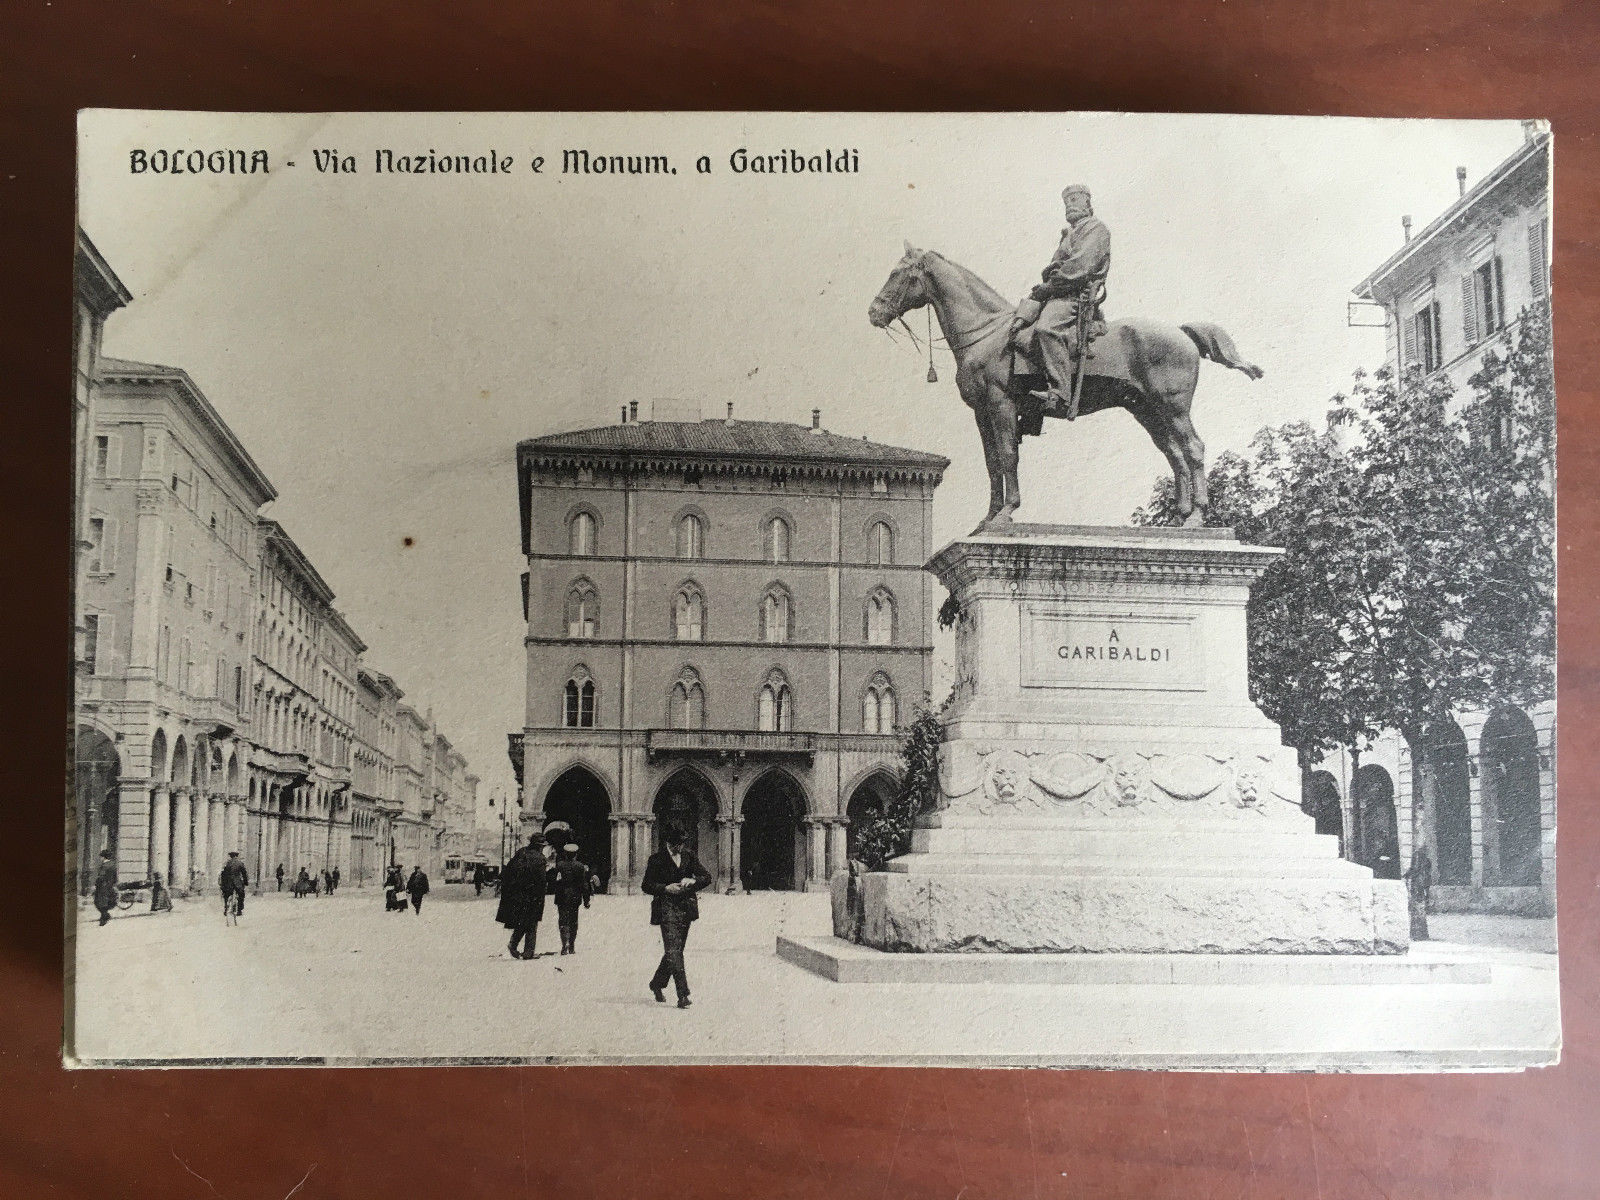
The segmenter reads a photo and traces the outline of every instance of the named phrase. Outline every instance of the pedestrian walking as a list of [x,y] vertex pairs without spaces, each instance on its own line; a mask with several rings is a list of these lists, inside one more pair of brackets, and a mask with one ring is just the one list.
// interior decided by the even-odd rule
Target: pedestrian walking
[[651,898],[651,923],[661,928],[663,955],[649,986],[656,1002],[665,1003],[664,987],[670,978],[675,985],[680,1009],[691,1005],[684,955],[689,926],[699,916],[697,893],[712,884],[712,877],[687,845],[686,837],[681,827],[669,824],[664,834],[665,846],[652,854],[648,859],[641,887]]
[[285,875],[284,865],[280,862],[277,866],[275,874],[276,880],[276,890],[280,893],[283,889],[283,883]]
[[152,877],[151,889],[152,891],[150,912],[167,912],[173,909],[170,893],[164,883],[161,873],[154,873]]
[[406,887],[414,912],[419,915],[422,902],[430,887],[428,877],[419,864],[407,880]]
[[111,850],[102,850],[95,880],[93,895],[94,904],[100,914],[99,925],[103,925],[109,922],[118,900],[117,875],[114,859]]
[[240,856],[238,851],[230,851],[228,859],[219,873],[219,889],[221,893],[225,918],[232,925],[242,913],[246,889],[249,883],[248,871]]
[[404,879],[401,865],[394,864],[389,867],[385,881],[385,911],[405,911],[407,901],[404,897]]
[[340,870],[338,866],[334,866],[331,875],[329,891],[331,895],[336,890],[340,883]]
[[481,899],[484,883],[485,870],[482,863],[474,865],[472,881],[475,889],[475,896]]
[[539,847],[531,841],[518,849],[502,873],[500,901],[497,909],[496,920],[511,931],[508,949],[511,957],[529,959],[535,958],[538,922],[542,919],[547,885],[547,864]]
[[302,867],[292,889],[293,894],[297,900],[312,892],[313,884],[306,867]]
[[324,892],[326,895],[331,896],[334,890],[332,873],[328,868],[324,867],[321,873],[322,877]]
[[1408,905],[1410,921],[1410,936],[1412,940],[1429,940],[1427,909],[1430,892],[1434,877],[1434,870],[1430,854],[1425,846],[1419,846],[1414,853],[1411,865],[1405,876],[1408,892]]
[[590,868],[577,858],[578,846],[569,842],[562,849],[559,857],[549,870],[549,886],[557,911],[562,955],[574,954],[580,908],[588,908],[596,882],[592,878]]

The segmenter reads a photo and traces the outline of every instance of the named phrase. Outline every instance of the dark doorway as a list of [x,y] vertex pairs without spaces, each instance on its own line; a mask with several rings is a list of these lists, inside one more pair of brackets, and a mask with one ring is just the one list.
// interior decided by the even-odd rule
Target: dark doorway
[[611,855],[610,803],[606,788],[593,773],[582,767],[575,766],[564,772],[549,789],[544,802],[545,822],[560,820],[571,826],[581,859],[599,877],[602,890],[606,888],[612,868]]
[[721,858],[715,823],[717,805],[715,792],[707,780],[696,770],[686,767],[673,772],[658,790],[653,807],[656,818],[655,837],[656,848],[663,846],[665,831],[669,824],[675,824],[685,832],[689,847],[714,879],[720,879]]
[[742,810],[741,857],[743,881],[747,890],[799,890],[803,885],[804,850],[800,843],[804,801],[798,785],[786,774],[774,769],[760,779],[746,792]]
[[76,734],[74,776],[79,849],[80,892],[92,892],[102,849],[111,851],[114,862],[117,853],[118,805],[120,774],[119,758],[112,740],[99,730],[89,727],[79,727]]
[[1336,836],[1340,839],[1341,853],[1343,849],[1343,816],[1339,786],[1333,775],[1325,770],[1308,771],[1303,777],[1302,794],[1302,810],[1314,818],[1316,834]]
[[1465,885],[1471,883],[1471,821],[1469,772],[1466,740],[1460,728],[1453,722],[1446,722],[1430,732],[1422,750],[1422,795],[1434,818],[1437,882],[1446,885]]
[[1485,818],[1485,883],[1498,886],[1538,886],[1541,875],[1540,785],[1537,734],[1531,721],[1523,711],[1509,707],[1496,710],[1485,725],[1480,740],[1480,777]]
[[887,772],[879,772],[864,780],[852,793],[846,806],[847,824],[847,856],[853,859],[858,857],[858,833],[861,823],[883,813],[897,790],[897,784]]
[[1374,872],[1375,877],[1382,879],[1400,879],[1402,875],[1393,782],[1387,770],[1375,763],[1359,767],[1354,780],[1354,795],[1363,842],[1358,860]]

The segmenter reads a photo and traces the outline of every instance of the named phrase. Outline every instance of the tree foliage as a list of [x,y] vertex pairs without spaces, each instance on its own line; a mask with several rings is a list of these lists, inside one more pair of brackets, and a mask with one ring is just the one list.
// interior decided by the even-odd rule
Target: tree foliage
[[[1350,394],[1335,397],[1324,430],[1301,421],[1258,432],[1247,455],[1221,454],[1207,476],[1212,500],[1206,524],[1232,527],[1240,540],[1282,548],[1285,554],[1256,582],[1249,606],[1251,691],[1259,706],[1283,728],[1285,740],[1309,758],[1336,746],[1363,747],[1384,728],[1397,729],[1414,747],[1455,709],[1507,701],[1529,704],[1551,694],[1554,656],[1554,399],[1546,309],[1523,312],[1514,343],[1489,349],[1459,402],[1446,375],[1357,374]],[[1170,479],[1162,478],[1132,520],[1143,525],[1179,524]]]
[[918,817],[935,809],[939,799],[939,748],[942,735],[941,714],[949,703],[949,698],[937,708],[927,704],[918,706],[910,723],[905,729],[901,750],[902,776],[899,787],[884,809],[870,812],[856,826],[856,855],[870,872],[880,870],[890,860],[910,851],[912,830]]

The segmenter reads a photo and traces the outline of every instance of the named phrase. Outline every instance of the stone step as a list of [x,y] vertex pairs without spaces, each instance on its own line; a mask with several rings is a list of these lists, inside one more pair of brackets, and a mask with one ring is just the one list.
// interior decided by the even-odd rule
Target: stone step
[[1244,822],[1218,822],[1205,826],[1182,826],[1170,823],[1125,828],[1063,825],[1028,827],[997,822],[984,826],[961,828],[920,828],[913,830],[912,849],[915,853],[977,854],[981,853],[1085,857],[1147,857],[1154,848],[1174,857],[1299,859],[1338,858],[1338,837],[1276,830],[1265,831]]
[[890,953],[827,936],[778,936],[776,950],[779,957],[821,977],[841,983],[1006,985],[1010,984],[1117,985],[1330,986],[1408,984],[1489,984],[1493,970],[1488,962],[1421,958],[1414,955],[1017,953]]
[[1134,876],[1173,878],[1228,877],[1233,878],[1372,878],[1370,869],[1340,858],[1323,856],[1294,858],[1249,856],[1214,856],[1208,857],[1142,856],[1093,857],[1080,854],[1059,855],[913,853],[888,862],[885,871],[909,875]]

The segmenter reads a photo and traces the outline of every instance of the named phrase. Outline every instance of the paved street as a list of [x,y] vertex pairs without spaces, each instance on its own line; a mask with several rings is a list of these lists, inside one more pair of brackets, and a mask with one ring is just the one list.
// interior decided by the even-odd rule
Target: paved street
[[[241,926],[225,927],[216,898],[184,902],[170,915],[120,915],[101,929],[91,909],[77,930],[77,1055],[84,1060],[251,1058],[348,1060],[439,1057],[757,1060],[781,1057],[955,1061],[973,1055],[1086,1065],[1212,1065],[1250,1051],[1258,1066],[1307,1067],[1321,1057],[1351,1068],[1400,1052],[1416,1067],[1470,1063],[1474,1047],[1503,1047],[1502,1056],[1537,1061],[1556,1039],[1556,957],[1537,948],[1552,926],[1508,918],[1439,918],[1442,936],[1470,936],[1495,945],[1430,944],[1420,953],[1470,956],[1494,964],[1489,985],[1200,986],[878,985],[831,983],[778,959],[775,935],[826,933],[829,919],[825,895],[708,896],[688,946],[693,1008],[654,1004],[645,985],[661,949],[643,897],[599,897],[584,916],[577,957],[512,961],[489,894],[473,900],[470,888],[438,887],[418,915],[384,913],[381,892],[348,890],[332,898],[251,897]],[[540,928],[541,951],[559,947],[552,908]]]

